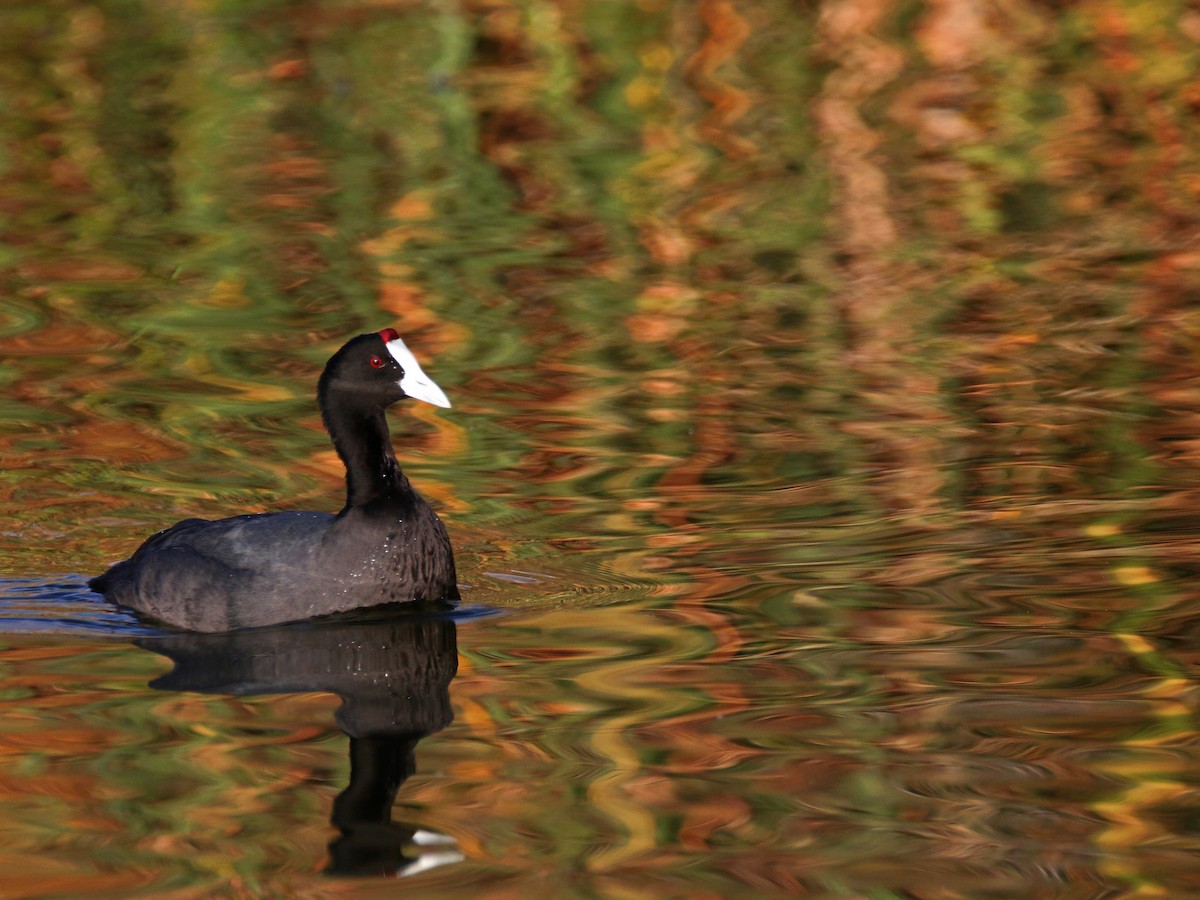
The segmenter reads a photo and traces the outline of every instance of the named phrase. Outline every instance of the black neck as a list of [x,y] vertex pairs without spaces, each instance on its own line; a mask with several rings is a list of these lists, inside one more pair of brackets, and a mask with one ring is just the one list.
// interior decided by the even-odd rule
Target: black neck
[[352,398],[321,396],[322,416],[335,448],[346,469],[347,496],[346,508],[360,506],[381,497],[399,498],[412,490],[397,461],[392,448],[389,431],[383,409],[366,409],[355,405]]

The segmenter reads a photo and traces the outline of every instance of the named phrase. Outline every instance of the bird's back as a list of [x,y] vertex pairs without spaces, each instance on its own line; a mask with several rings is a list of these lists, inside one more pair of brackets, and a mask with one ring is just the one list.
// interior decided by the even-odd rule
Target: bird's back
[[164,623],[200,631],[223,631],[304,617],[292,614],[298,592],[317,573],[316,556],[334,516],[316,512],[281,512],[238,516],[220,520],[188,519],[150,537],[133,555],[90,582],[90,586],[118,604],[134,609]]

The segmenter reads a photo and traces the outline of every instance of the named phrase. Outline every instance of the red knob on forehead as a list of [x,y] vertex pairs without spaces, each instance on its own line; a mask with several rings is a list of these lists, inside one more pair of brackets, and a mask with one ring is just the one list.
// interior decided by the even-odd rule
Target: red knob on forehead
[[400,337],[397,331],[392,328],[385,328],[378,333],[385,343],[400,339]]

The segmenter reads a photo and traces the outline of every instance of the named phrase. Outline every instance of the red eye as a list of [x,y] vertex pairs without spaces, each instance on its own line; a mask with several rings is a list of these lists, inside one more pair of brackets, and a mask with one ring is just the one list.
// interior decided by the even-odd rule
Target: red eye
[[379,356],[375,356],[370,359],[370,365],[375,368],[379,368],[383,366],[385,362],[385,360]]

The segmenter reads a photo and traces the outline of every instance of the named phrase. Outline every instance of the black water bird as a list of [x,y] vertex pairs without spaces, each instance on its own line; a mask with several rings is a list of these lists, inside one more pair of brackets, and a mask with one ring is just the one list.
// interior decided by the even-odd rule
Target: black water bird
[[407,397],[448,408],[446,395],[425,373],[395,330],[389,329],[352,338],[328,362],[318,383],[318,399],[325,426],[346,469],[347,503],[338,514],[298,511],[243,515],[217,520],[188,519],[150,537],[132,556],[89,582],[89,586],[115,603],[168,625],[192,631],[218,632],[283,623],[389,603],[453,603],[458,597],[454,559],[448,535],[440,519],[405,477],[394,455],[385,416],[386,407]]

